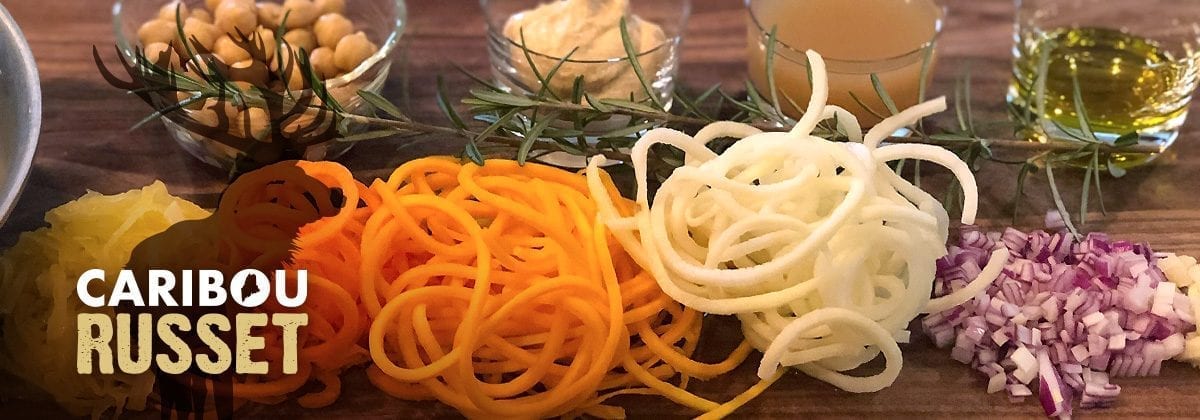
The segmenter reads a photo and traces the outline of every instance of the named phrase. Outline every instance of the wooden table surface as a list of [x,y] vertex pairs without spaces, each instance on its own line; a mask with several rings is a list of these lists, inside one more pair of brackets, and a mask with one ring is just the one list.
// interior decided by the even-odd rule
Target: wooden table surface
[[[109,52],[114,41],[108,0],[8,0],[3,2],[25,31],[40,70],[44,99],[43,129],[33,170],[21,200],[0,233],[0,245],[12,244],[19,232],[39,227],[44,212],[90,190],[116,194],[161,178],[172,192],[211,207],[224,185],[224,173],[200,163],[173,144],[159,123],[131,132],[127,129],[149,111],[139,100],[112,88],[101,79],[90,56],[93,44]],[[985,380],[916,333],[913,343],[903,346],[906,366],[894,386],[873,394],[850,394],[798,374],[791,374],[739,412],[738,417],[1037,417],[1042,412],[1034,400],[1012,405],[1003,394],[985,394]],[[1156,249],[1200,255],[1200,140],[1200,121],[1190,121],[1174,148],[1152,165],[1132,171],[1122,179],[1105,178],[1108,216],[1095,215],[1085,229],[1108,231],[1119,237],[1150,242]],[[452,69],[453,62],[484,75],[488,66],[478,2],[470,0],[411,0],[405,43],[384,94],[405,104],[406,109],[415,119],[441,123],[433,97],[435,75],[448,77],[453,95],[463,95],[470,82]],[[1009,74],[1013,2],[1005,0],[951,0],[948,24],[941,40],[934,93],[948,93],[955,77],[968,65],[973,75],[975,106],[984,118],[1003,118],[1003,97]],[[682,51],[681,79],[685,87],[702,88],[717,82],[737,87],[745,77],[744,17],[740,0],[696,0]],[[1096,411],[1076,410],[1079,416],[1200,418],[1200,371],[1172,361],[1157,378],[1120,378],[1123,391],[1117,407]],[[413,403],[395,400],[373,389],[359,370],[347,374],[345,391],[335,405],[316,411],[302,409],[292,403],[244,408],[241,414],[275,417],[318,418],[337,416],[384,418],[455,418],[455,411],[435,403]],[[429,135],[405,141],[362,144],[341,160],[363,179],[378,176],[413,156],[460,151],[461,139]],[[1006,223],[1016,169],[989,164],[978,176],[982,189],[982,215],[995,227]],[[694,386],[697,393],[719,402],[732,397],[754,382],[755,358],[731,374]],[[659,398],[633,397],[620,400],[632,417],[684,418],[695,414]],[[715,318],[706,329],[706,342],[699,356],[715,359],[739,336],[735,323]],[[1050,206],[1044,176],[1031,177],[1021,208],[1030,216],[1020,224],[1033,227]],[[10,383],[0,387],[0,412],[31,414],[51,406],[35,393],[15,399],[9,391],[22,386]],[[1080,177],[1067,173],[1064,193],[1073,209]]]

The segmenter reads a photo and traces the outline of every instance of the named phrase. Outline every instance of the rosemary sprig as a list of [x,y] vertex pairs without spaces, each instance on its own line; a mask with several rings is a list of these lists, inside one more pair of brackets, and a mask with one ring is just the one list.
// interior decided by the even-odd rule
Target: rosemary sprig
[[[200,50],[184,61],[184,69],[165,67],[137,51],[132,62],[121,61],[132,81],[117,80],[94,53],[103,74],[113,85],[139,95],[156,110],[145,121],[161,117],[173,118],[197,102],[212,99],[228,100],[239,107],[271,107],[292,113],[272,116],[272,133],[278,134],[283,120],[297,112],[323,112],[338,122],[330,136],[302,140],[276,139],[291,149],[332,141],[352,142],[435,133],[455,135],[467,139],[462,156],[480,164],[488,154],[505,154],[525,163],[557,151],[585,157],[602,154],[615,161],[628,162],[627,148],[647,129],[664,126],[691,129],[722,119],[745,122],[767,131],[783,130],[795,121],[784,113],[783,103],[801,111],[796,101],[776,89],[773,68],[777,41],[774,30],[767,34],[767,94],[747,81],[745,100],[714,86],[693,97],[671,91],[675,109],[665,110],[638,59],[637,51],[622,21],[622,35],[627,60],[646,97],[596,98],[584,90],[584,75],[573,79],[571,95],[560,95],[549,87],[572,54],[567,54],[545,72],[534,68],[533,53],[523,42],[515,43],[529,64],[539,85],[524,91],[512,91],[465,72],[479,87],[457,102],[447,94],[442,76],[438,76],[436,101],[447,121],[441,124],[416,121],[381,95],[363,90],[357,95],[374,109],[376,115],[348,112],[331,96],[306,59],[294,60],[294,71],[302,71],[316,100],[257,89],[242,89],[217,70],[220,64]],[[1082,183],[1080,225],[1085,225],[1087,204],[1098,201],[1103,212],[1100,157],[1114,152],[1157,153],[1158,147],[1138,144],[1136,133],[1110,142],[1096,141],[1076,91],[1080,131],[1073,135],[1036,142],[1019,139],[983,138],[977,128],[996,123],[980,121],[973,115],[970,72],[965,72],[953,93],[956,130],[937,130],[920,121],[908,135],[892,137],[888,142],[933,144],[955,151],[976,171],[986,162],[1008,165],[1020,164],[1013,201],[1021,199],[1029,175],[1044,169],[1057,210],[1074,230],[1054,177],[1054,166],[1084,158],[1090,162]],[[1013,114],[1021,125],[1038,120],[1044,107],[1044,70],[1035,83],[1037,117],[1027,108]],[[656,149],[653,173],[664,174],[682,163],[675,152]],[[900,111],[877,75],[870,75],[877,96],[889,115]],[[923,57],[918,96],[924,100],[932,53],[928,50]],[[251,156],[261,145],[235,138],[221,141]],[[844,137],[836,124],[825,123],[820,134],[836,139]],[[962,193],[955,184],[946,194],[948,207],[955,205]],[[870,109],[862,99],[852,95],[863,107],[883,118],[884,111]],[[920,166],[912,164],[914,181],[920,183]],[[458,113],[455,104],[467,105],[470,116]],[[1042,53],[1039,69],[1047,69],[1048,54]],[[1121,168],[1108,164],[1110,175],[1119,176]],[[1023,160],[997,156],[1002,155],[1028,155]],[[1091,201],[1089,184],[1096,188],[1096,199]],[[365,127],[365,131],[349,132],[351,126]],[[899,161],[895,169],[900,173],[907,165]]]

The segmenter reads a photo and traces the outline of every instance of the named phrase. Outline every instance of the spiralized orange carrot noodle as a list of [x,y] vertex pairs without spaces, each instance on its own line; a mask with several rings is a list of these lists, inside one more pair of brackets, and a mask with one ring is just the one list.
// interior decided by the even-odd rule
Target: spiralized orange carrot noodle
[[[222,262],[226,267],[267,269],[286,268],[290,274],[299,268],[308,270],[309,295],[305,304],[298,308],[283,308],[271,299],[259,310],[267,313],[304,311],[309,315],[308,326],[299,329],[299,372],[291,376],[274,370],[265,375],[250,375],[233,382],[233,397],[267,403],[279,402],[314,379],[323,385],[320,390],[298,397],[299,404],[306,407],[318,407],[330,404],[339,396],[341,386],[338,375],[344,368],[368,361],[366,349],[358,345],[367,327],[366,312],[359,310],[357,273],[359,237],[366,219],[379,200],[342,165],[331,162],[288,161],[275,164],[247,173],[236,180],[224,194],[217,211],[217,223],[223,245]],[[278,329],[264,329],[263,334],[267,347],[253,355],[256,360],[265,360],[274,368],[282,365],[282,344]]]
[[[655,393],[705,412],[721,406],[691,394],[667,381],[709,378],[730,371],[752,351],[745,342],[720,363],[706,364],[691,359],[701,328],[701,315],[666,297],[649,273],[635,263],[597,219],[597,208],[584,176],[540,165],[490,159],[483,167],[443,158],[424,158],[400,166],[387,181],[371,185],[381,203],[361,228],[360,302],[373,320],[369,332],[369,352],[375,364],[367,372],[374,385],[399,399],[440,401],[473,418],[526,418],[584,414],[602,417],[624,417],[623,409],[604,404],[614,395]],[[630,215],[637,207],[620,196],[606,176],[606,199]]]

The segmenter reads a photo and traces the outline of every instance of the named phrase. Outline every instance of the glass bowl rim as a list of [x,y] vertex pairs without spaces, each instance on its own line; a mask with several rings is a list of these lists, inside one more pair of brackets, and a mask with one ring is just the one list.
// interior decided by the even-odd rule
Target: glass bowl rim
[[[394,4],[396,12],[394,18],[394,24],[384,41],[375,53],[367,58],[354,69],[340,76],[324,81],[328,88],[334,88],[344,86],[357,79],[387,57],[397,46],[408,23],[406,0],[389,0]],[[123,32],[123,5],[127,0],[116,0],[111,9],[114,33],[119,51],[128,58],[133,58],[132,48],[136,44],[127,39]],[[310,90],[304,89],[299,91]]]
[[[618,63],[629,59],[628,55],[603,59],[565,59],[559,56],[540,52],[527,48],[518,40],[514,40],[503,34],[503,29],[493,25],[491,15],[488,11],[486,4],[489,0],[480,0],[480,5],[484,15],[488,38],[493,41],[504,42],[511,47],[528,51],[531,55],[555,61],[561,61],[565,63],[584,64],[597,64]],[[680,29],[677,33],[651,48],[639,52],[634,56],[640,58],[672,46],[679,46],[682,42],[683,34],[692,11],[692,0],[680,0],[682,8],[678,21]]]
[[[832,57],[822,55],[822,59],[830,66],[843,65],[856,65],[881,64],[904,59],[923,52],[934,45],[944,31],[945,21],[948,14],[948,7],[941,1],[934,0],[935,4],[941,12],[941,16],[936,20],[933,37],[922,43],[912,50],[892,56],[874,59],[855,60]],[[782,57],[792,62],[801,62],[796,57],[804,57],[805,53],[786,43],[777,39],[777,45],[783,47],[783,51],[777,48],[776,52]],[[743,0],[744,7],[751,21],[758,30],[760,38],[766,38],[768,31],[763,26],[750,5],[755,0]],[[797,54],[795,57],[782,53],[786,52]]]

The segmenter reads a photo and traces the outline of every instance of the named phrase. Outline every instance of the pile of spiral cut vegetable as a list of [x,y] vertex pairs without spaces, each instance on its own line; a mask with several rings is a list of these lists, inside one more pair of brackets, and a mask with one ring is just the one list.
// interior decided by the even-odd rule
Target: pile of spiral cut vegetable
[[182,221],[203,219],[210,213],[183,199],[170,195],[162,182],[156,182],[143,188],[113,195],[91,192],[47,212],[44,219],[49,226],[21,234],[16,244],[0,254],[0,338],[0,368],[44,390],[72,415],[99,418],[107,413],[117,418],[125,409],[142,410],[152,403],[155,375],[118,373],[85,375],[77,373],[76,315],[86,311],[114,314],[112,307],[88,308],[75,295],[78,276],[88,269],[118,270],[125,265],[137,245]]
[[[659,128],[644,135],[630,151],[638,185],[636,214],[623,217],[613,205],[601,202],[600,213],[627,251],[652,273],[664,292],[684,305],[708,313],[737,315],[747,341],[765,353],[757,371],[764,384],[776,380],[782,372],[779,366],[794,367],[811,376],[851,392],[874,392],[892,384],[901,370],[902,358],[898,343],[908,341],[907,325],[921,313],[950,308],[972,297],[957,294],[931,300],[936,260],[945,254],[949,217],[937,199],[897,175],[886,163],[906,158],[931,161],[950,169],[965,189],[962,222],[972,224],[977,206],[976,181],[966,164],[948,150],[928,145],[897,144],[880,146],[890,134],[946,107],[944,97],[919,104],[882,121],[863,135],[855,115],[827,103],[828,89],[824,63],[818,54],[808,51],[814,89],[807,111],[790,132],[762,132],[746,124],[727,122],[712,123],[692,137],[671,129]],[[652,204],[647,189],[647,153],[656,144],[667,144],[685,152],[684,166],[674,170],[658,189]],[[851,141],[836,142],[811,135],[819,122],[833,118]],[[596,156],[587,169],[593,197],[604,198],[599,167],[604,159]],[[883,371],[871,376],[852,376],[844,373],[877,358],[882,354],[886,362]],[[990,282],[998,273],[1009,253],[1000,247],[979,281]],[[722,137],[741,138],[719,156],[706,147],[707,142]]]
[[[1075,397],[1082,408],[1103,407],[1114,404],[1121,388],[1109,382],[1110,377],[1158,375],[1162,362],[1184,352],[1185,335],[1195,330],[1196,301],[1190,301],[1158,266],[1159,258],[1146,244],[1110,240],[1104,233],[1091,233],[1080,239],[1064,231],[1052,234],[1042,231],[1026,233],[1010,228],[1002,233],[986,233],[973,229],[963,229],[958,246],[951,246],[949,255],[939,259],[935,295],[967,294],[971,301],[924,318],[922,326],[938,347],[953,346],[952,357],[989,377],[988,392],[1007,391],[1012,399],[1019,400],[1034,393],[1028,387],[1037,379],[1038,395],[1047,416],[1069,416]],[[1000,246],[1012,254],[996,282],[972,283],[993,248]],[[1188,267],[1183,266],[1183,278],[1188,278]],[[1172,261],[1171,267],[1184,264]]]

